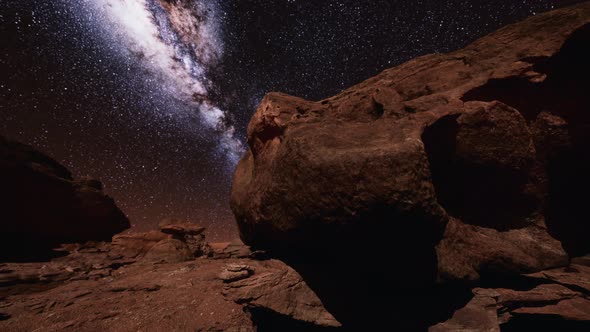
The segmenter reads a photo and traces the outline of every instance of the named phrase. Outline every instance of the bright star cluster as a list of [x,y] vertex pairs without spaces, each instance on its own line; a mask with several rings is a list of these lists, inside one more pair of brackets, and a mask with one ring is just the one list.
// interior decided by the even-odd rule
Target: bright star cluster
[[209,91],[215,88],[208,75],[209,70],[218,63],[223,53],[223,43],[219,35],[219,5],[214,1],[175,1],[171,2],[160,0],[85,0],[71,6],[81,6],[84,11],[92,13],[91,17],[96,19],[88,22],[104,32],[105,42],[118,45],[119,55],[125,58],[134,57],[137,62],[142,63],[151,77],[159,78],[162,92],[186,104],[185,110],[192,111],[199,115],[202,124],[219,132],[219,146],[227,156],[231,164],[235,165],[245,150],[241,142],[234,137],[235,130],[228,120],[228,116],[209,98]]

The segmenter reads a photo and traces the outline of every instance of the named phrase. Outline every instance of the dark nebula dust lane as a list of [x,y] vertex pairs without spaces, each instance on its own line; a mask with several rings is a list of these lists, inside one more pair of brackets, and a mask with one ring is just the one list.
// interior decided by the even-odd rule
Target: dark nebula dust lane
[[[235,129],[230,123],[228,114],[219,108],[210,97],[210,91],[216,88],[207,74],[219,61],[223,54],[223,43],[220,35],[219,4],[215,1],[113,0],[96,0],[72,5],[79,6],[78,10],[88,13],[92,19],[86,23],[89,27],[101,30],[104,41],[123,59],[132,58],[143,67],[145,79],[157,79],[160,94],[178,100],[190,114],[198,116],[199,125],[217,132],[211,139],[217,139],[221,154],[225,154],[231,164],[235,164],[244,150],[241,141],[234,137]],[[182,109],[171,109],[170,112],[182,112]]]
[[0,3],[0,36],[3,43],[0,58],[1,134],[43,150],[80,175],[90,175],[103,181],[107,191],[130,218],[136,230],[152,228],[164,217],[182,218],[207,226],[209,237],[215,240],[228,240],[238,235],[228,203],[233,168],[245,150],[245,128],[258,103],[267,91],[281,91],[311,99],[325,98],[382,70],[423,54],[452,51],[503,25],[549,10],[566,2],[543,0],[515,1],[504,0],[479,2],[467,1],[377,1],[328,0],[324,1],[206,0],[5,0]]

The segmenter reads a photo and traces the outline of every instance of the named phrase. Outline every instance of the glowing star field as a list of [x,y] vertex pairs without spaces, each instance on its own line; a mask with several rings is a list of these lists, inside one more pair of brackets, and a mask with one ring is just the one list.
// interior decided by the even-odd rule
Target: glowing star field
[[421,55],[455,50],[500,27],[571,1],[543,0],[499,0],[495,1],[439,0],[407,1],[393,0],[52,0],[1,0],[0,5],[0,101],[0,135],[30,145],[47,153],[79,176],[89,175],[102,181],[106,191],[129,217],[135,231],[153,229],[162,218],[180,218],[208,227],[207,236],[211,241],[230,240],[237,236],[237,226],[228,204],[232,177],[236,164],[246,150],[246,127],[258,104],[268,91],[278,91],[312,100],[329,97],[380,72]]
[[219,135],[219,146],[233,165],[245,150],[242,144],[235,136],[235,128],[228,123],[228,116],[209,99],[209,91],[214,88],[208,76],[208,71],[218,63],[223,53],[223,44],[220,37],[218,16],[219,8],[215,1],[175,1],[145,0],[94,0],[81,3],[99,17],[98,23],[111,43],[120,43],[119,47],[120,55],[126,57],[136,56],[149,72],[161,82],[163,91],[185,103],[199,115],[203,124],[215,130]]

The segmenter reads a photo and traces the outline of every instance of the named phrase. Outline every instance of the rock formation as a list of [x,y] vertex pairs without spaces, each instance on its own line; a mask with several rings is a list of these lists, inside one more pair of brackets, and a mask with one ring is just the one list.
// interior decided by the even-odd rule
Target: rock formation
[[[378,318],[404,329],[423,329],[427,319],[441,313],[442,307],[461,307],[462,297],[457,292],[441,307],[421,308],[420,317],[415,312],[422,302],[434,303],[441,297],[432,294],[457,287],[465,289],[496,279],[500,280],[568,265],[568,258],[590,253],[590,223],[586,213],[584,189],[590,187],[590,82],[590,2],[533,17],[506,27],[456,52],[423,56],[386,71],[331,98],[316,102],[272,92],[262,100],[248,127],[249,150],[234,174],[231,203],[244,243],[256,250],[265,250],[294,267],[322,299],[328,310],[345,326],[357,328]],[[382,264],[390,265],[394,273],[379,273]],[[393,296],[405,304],[388,304]],[[477,302],[493,304],[477,294]],[[338,298],[345,291],[349,301]]]
[[590,289],[590,268],[586,265],[571,264],[571,266],[523,276],[517,283],[513,283],[513,288],[473,288],[473,296],[464,307],[456,311],[448,321],[440,323],[430,328],[429,332],[448,331],[509,331],[540,330],[583,331],[590,327],[590,301],[588,297]]
[[172,235],[172,238],[179,240],[185,243],[194,257],[199,257],[204,255],[209,256],[213,254],[213,252],[206,241],[204,233],[205,227],[198,226],[198,225],[173,219],[165,219],[160,224],[160,229],[163,233]]
[[[566,264],[567,257],[556,237],[571,254],[583,254],[590,249],[587,237],[589,226],[576,188],[588,183],[590,160],[588,76],[590,72],[590,4],[586,3],[531,18],[504,28],[456,52],[424,56],[382,73],[333,97],[315,103],[278,93],[269,93],[259,106],[248,127],[249,152],[236,169],[231,202],[245,244],[284,253],[303,250],[338,246],[336,251],[342,251],[354,240],[356,251],[360,241],[372,242],[383,237],[411,246],[416,243],[433,247],[442,240],[438,255],[464,255],[473,271],[453,275],[452,268],[444,270],[445,277],[474,279],[483,268],[528,272]],[[482,234],[506,249],[503,253],[487,252],[473,243],[457,241],[469,234]],[[453,246],[463,246],[451,253]],[[438,257],[444,266],[445,257]]]
[[69,171],[54,160],[33,148],[16,142],[12,142],[0,137],[0,178],[3,216],[0,220],[2,231],[0,235],[0,260],[36,258],[50,253],[50,249],[62,243],[110,240],[112,236],[124,230],[130,226],[128,219],[115,204],[113,200],[102,192],[102,184],[97,180],[88,178],[74,179]]
[[203,256],[213,256],[213,251],[205,239],[204,232],[205,228],[189,222],[173,219],[166,219],[159,223],[160,231],[151,231],[143,233],[133,233],[116,235],[113,239],[113,251],[124,257],[155,262],[175,263],[187,261]]
[[223,294],[238,303],[246,304],[250,310],[265,310],[305,323],[321,327],[340,327],[341,325],[324,307],[322,302],[317,296],[307,285],[300,275],[290,267],[280,261],[271,260],[258,263],[254,266],[232,264],[227,266],[220,276],[226,284],[223,290]]

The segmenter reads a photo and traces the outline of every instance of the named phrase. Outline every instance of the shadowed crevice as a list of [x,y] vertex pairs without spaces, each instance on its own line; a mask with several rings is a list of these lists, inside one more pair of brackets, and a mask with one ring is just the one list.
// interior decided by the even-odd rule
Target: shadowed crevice
[[569,144],[558,149],[553,148],[551,140],[536,139],[536,150],[546,152],[545,160],[541,160],[546,166],[547,198],[544,204],[544,212],[550,232],[563,243],[564,248],[572,256],[578,256],[590,252],[590,242],[584,239],[590,232],[590,223],[586,207],[586,195],[581,194],[590,184],[590,117],[590,35],[590,24],[586,24],[572,34],[564,44],[558,53],[549,58],[524,59],[535,64],[532,69],[547,76],[541,83],[533,83],[523,77],[491,80],[486,84],[470,91],[463,96],[463,101],[489,101],[498,100],[517,109],[531,123],[535,122],[542,111],[563,119],[567,124]]
[[457,119],[458,115],[449,115],[441,118],[425,129],[422,138],[429,161],[432,179],[439,203],[443,206],[448,213],[466,223],[503,230],[512,229],[527,226],[524,221],[535,207],[535,201],[528,195],[524,194],[524,187],[528,180],[526,174],[488,164],[483,164],[464,159],[457,155],[457,139],[460,129]]

